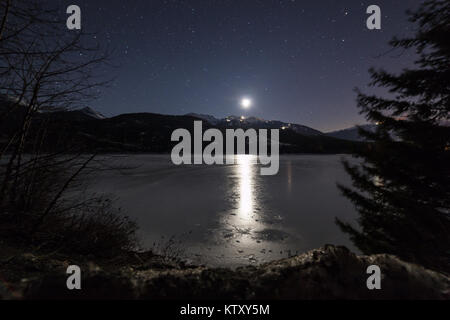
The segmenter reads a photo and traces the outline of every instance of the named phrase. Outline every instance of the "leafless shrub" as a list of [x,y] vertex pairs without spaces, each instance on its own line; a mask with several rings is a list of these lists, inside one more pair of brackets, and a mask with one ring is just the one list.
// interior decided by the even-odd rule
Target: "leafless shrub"
[[184,261],[185,251],[182,245],[183,241],[175,236],[172,236],[166,239],[163,235],[159,241],[153,243],[152,252],[161,256],[166,262],[181,261]]
[[[100,88],[107,84],[100,71],[107,62],[108,52],[93,41],[93,37],[80,31],[68,31],[65,27],[65,22],[58,19],[57,9],[47,8],[47,3],[34,0],[0,1],[0,140],[5,141],[0,146],[0,237],[30,245],[46,248],[75,251],[80,253],[107,254],[118,250],[131,248],[135,243],[135,224],[115,210],[110,201],[100,198],[87,199],[76,204],[67,201],[67,194],[80,182],[81,174],[95,158],[95,154],[86,154],[81,146],[64,139],[64,133],[56,138],[49,135],[49,124],[53,111],[67,110],[84,104],[97,96]],[[42,147],[50,141],[56,141],[64,147],[52,153]]]

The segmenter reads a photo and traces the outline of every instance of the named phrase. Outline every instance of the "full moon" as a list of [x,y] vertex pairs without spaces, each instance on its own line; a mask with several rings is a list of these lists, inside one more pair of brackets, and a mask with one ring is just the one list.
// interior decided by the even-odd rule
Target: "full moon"
[[247,98],[243,98],[241,101],[241,106],[245,109],[249,108],[252,104],[252,103],[251,99]]

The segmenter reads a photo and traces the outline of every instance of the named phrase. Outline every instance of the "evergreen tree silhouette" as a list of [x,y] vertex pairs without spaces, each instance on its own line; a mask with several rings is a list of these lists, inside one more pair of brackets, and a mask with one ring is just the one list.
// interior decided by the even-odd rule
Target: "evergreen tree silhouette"
[[365,150],[357,151],[356,156],[362,160],[358,165],[344,160],[345,168],[352,178],[353,188],[337,184],[343,194],[353,202],[359,213],[358,228],[336,218],[337,223],[343,231],[349,234],[352,241],[365,254],[390,253],[408,261],[418,263],[430,268],[450,273],[450,129],[449,125],[450,97],[450,1],[433,0],[424,2],[417,11],[410,13],[410,21],[418,25],[413,37],[401,39],[394,38],[391,42],[392,47],[404,50],[414,50],[417,56],[414,66],[397,74],[371,69],[372,85],[389,89],[388,97],[368,95],[356,90],[358,106],[368,121],[378,124],[374,133],[360,128],[360,134],[372,141]]

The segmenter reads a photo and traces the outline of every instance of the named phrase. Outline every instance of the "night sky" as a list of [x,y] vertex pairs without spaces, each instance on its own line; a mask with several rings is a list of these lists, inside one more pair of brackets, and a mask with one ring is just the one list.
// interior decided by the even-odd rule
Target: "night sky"
[[[309,1],[291,0],[278,1],[266,0],[193,0],[189,1],[161,0],[77,0],[61,1],[57,3],[65,9],[70,3],[79,5],[82,12],[82,28],[88,32],[98,32],[97,40],[115,49],[112,60],[118,67],[108,71],[115,80],[91,106],[107,116],[135,112],[150,112],[168,114],[202,113],[222,117],[229,115],[257,116],[266,119],[298,123],[325,131],[344,128],[365,122],[355,104],[354,87],[365,89],[369,81],[368,68],[374,66],[394,70],[410,66],[413,57],[406,53],[390,52],[387,42],[394,35],[404,36],[411,33],[413,27],[408,21],[404,11],[417,7],[419,0],[336,1],[326,0]],[[366,8],[372,4],[380,5],[382,12],[382,31],[366,29]],[[249,97],[254,102],[250,110],[243,110],[238,102],[244,97]]]

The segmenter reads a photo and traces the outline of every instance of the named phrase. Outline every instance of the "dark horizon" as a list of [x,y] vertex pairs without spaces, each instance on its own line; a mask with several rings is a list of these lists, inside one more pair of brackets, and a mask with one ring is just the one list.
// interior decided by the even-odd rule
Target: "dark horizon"
[[[210,114],[201,114],[193,112],[189,112],[184,114],[168,114],[148,111],[148,112],[144,111],[140,112],[126,112],[114,115],[107,116],[88,106],[80,109],[69,110],[72,111],[83,111],[83,109],[90,109],[93,113],[98,113],[106,118],[111,118],[122,115],[128,115],[144,113],[172,116],[212,116],[218,120],[222,120],[226,118],[233,117],[242,117],[241,115],[233,114],[228,115],[223,117],[216,117]],[[371,125],[366,121],[361,123],[356,123],[352,126],[348,127],[338,128],[334,130],[330,130],[324,131],[312,127],[306,126],[312,129],[317,130],[325,134],[332,133],[349,129],[353,129],[358,126]],[[267,119],[256,116],[251,115],[244,118],[256,118],[260,120],[264,120],[278,122],[288,123],[300,125],[305,125],[301,123],[297,123],[290,121],[285,121],[278,119]],[[199,117],[199,119],[204,121],[206,120]]]

